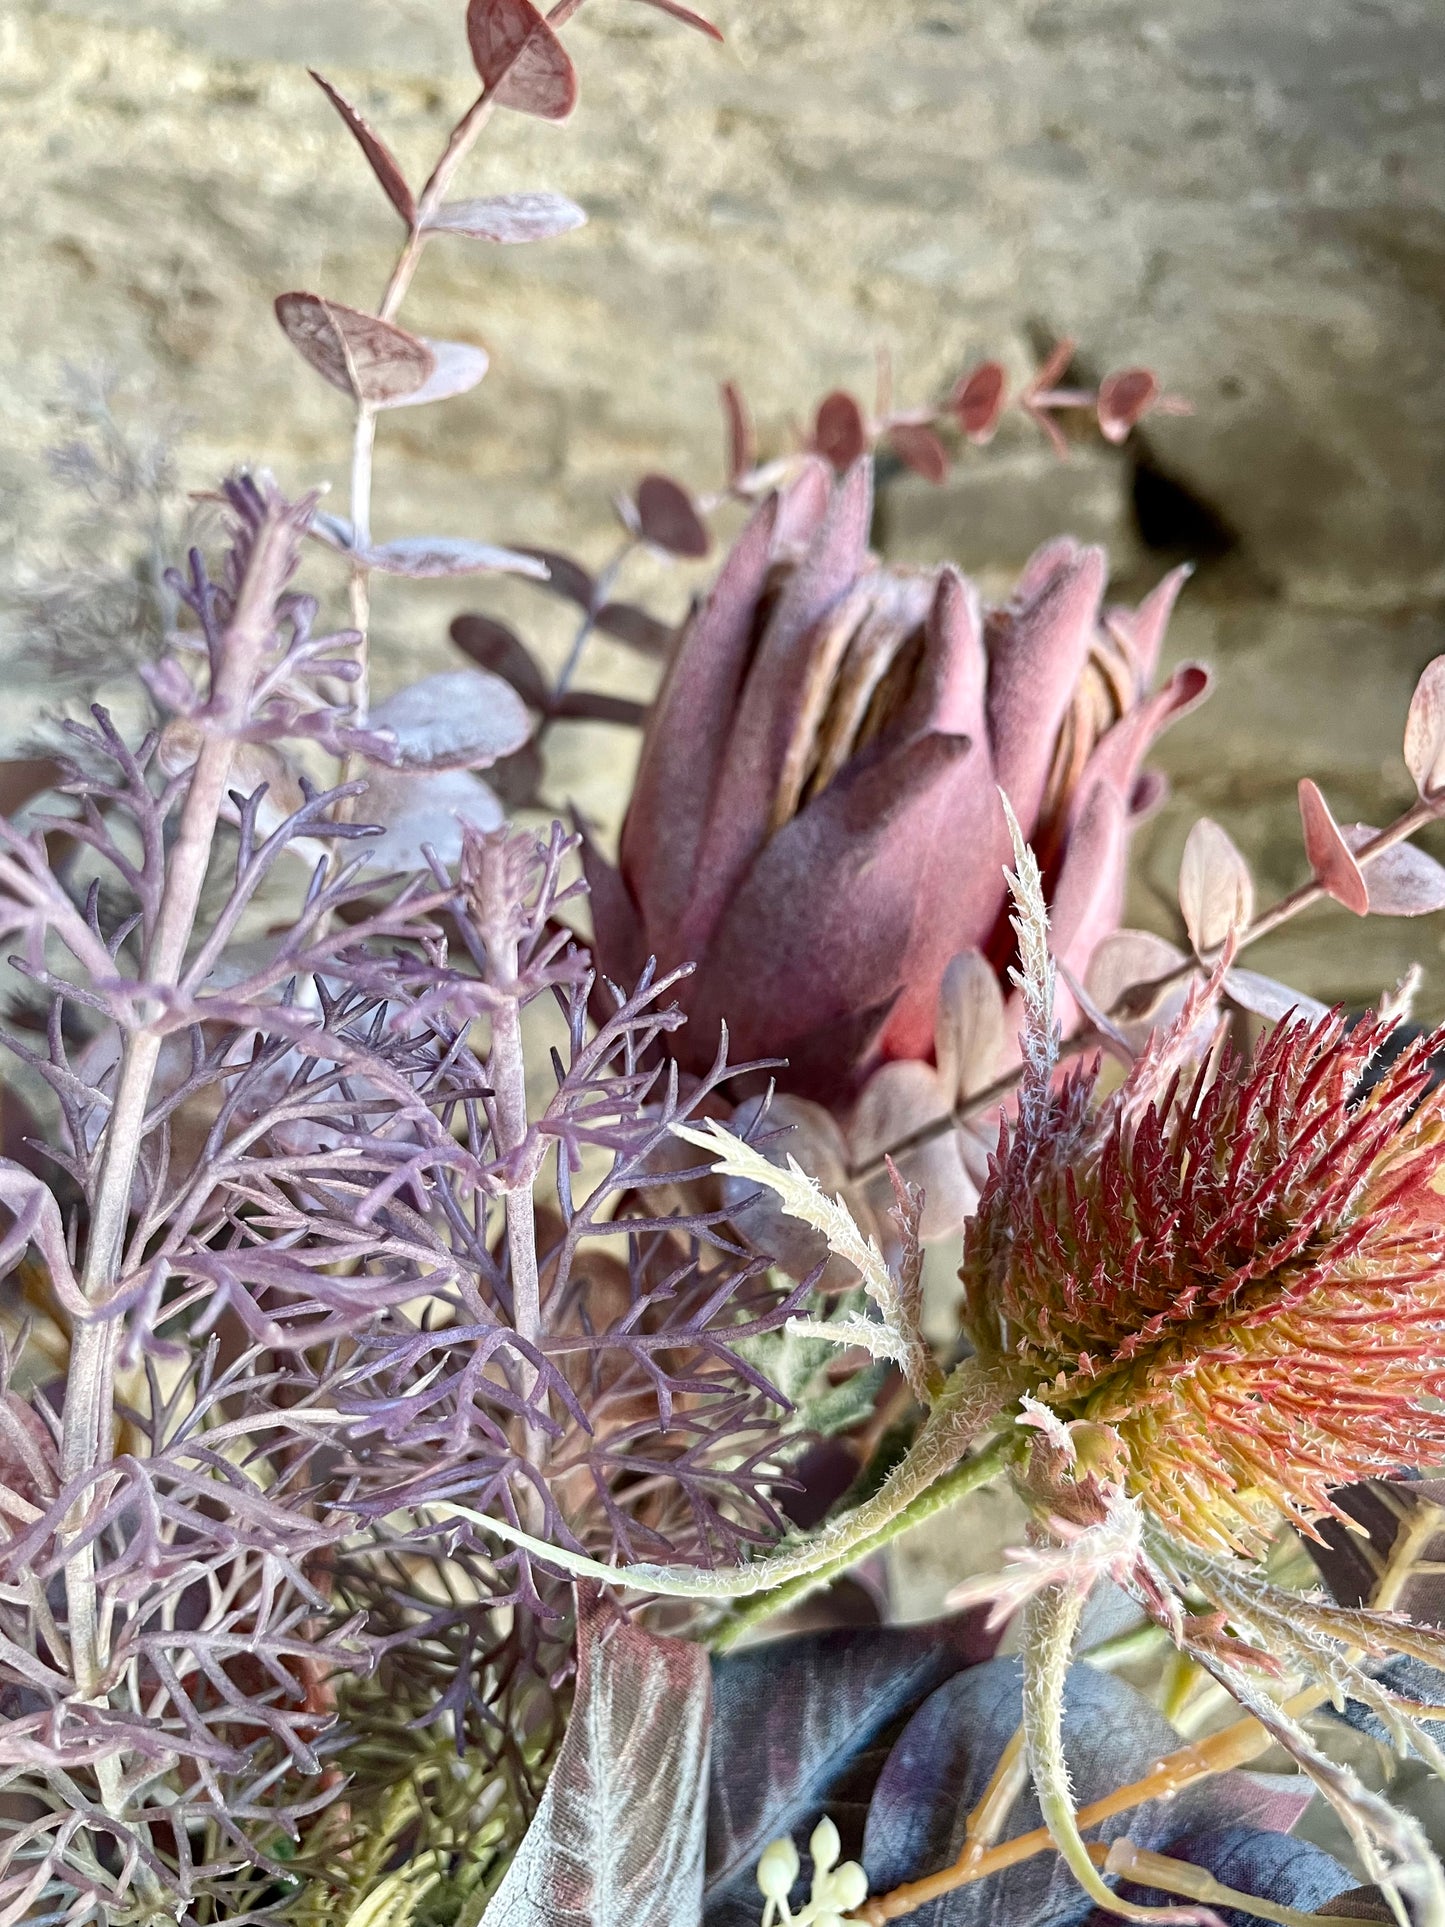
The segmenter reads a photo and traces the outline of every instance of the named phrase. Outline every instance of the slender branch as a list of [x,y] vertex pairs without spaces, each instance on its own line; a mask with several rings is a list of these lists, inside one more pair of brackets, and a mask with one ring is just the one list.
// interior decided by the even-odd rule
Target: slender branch
[[[888,1158],[897,1159],[966,1125],[998,1104],[1017,1087],[1023,1072],[1017,1066],[980,1091],[849,1170],[850,1182],[864,1182],[884,1172]],[[1216,965],[1221,953],[1217,949],[1200,958],[1191,957],[1158,978],[1127,987],[1105,1015],[1123,1021],[1137,1017],[1141,1003],[1151,1008],[1165,992],[1187,979],[1196,970]],[[1269,935],[1303,911],[1328,897],[1328,891],[1313,877],[1261,912],[1236,938],[1239,951]],[[1419,799],[1394,822],[1353,853],[1361,868],[1445,814],[1445,795],[1429,800]],[[1060,1058],[1076,1056],[1104,1044],[1104,1036],[1090,1023],[1061,1039]]]

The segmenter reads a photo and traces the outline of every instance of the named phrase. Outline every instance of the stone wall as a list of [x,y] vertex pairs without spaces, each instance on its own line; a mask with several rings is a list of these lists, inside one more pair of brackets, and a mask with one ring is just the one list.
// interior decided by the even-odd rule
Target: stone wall
[[[890,350],[904,397],[933,397],[965,361],[996,351],[1020,372],[1056,334],[1078,336],[1086,370],[1143,360],[1197,404],[1192,419],[1157,420],[1128,452],[1088,450],[1063,468],[1020,427],[966,458],[943,490],[895,476],[884,488],[879,537],[900,557],[956,556],[998,589],[1037,539],[1064,526],[1111,543],[1122,588],[1135,589],[1183,552],[1200,560],[1172,645],[1217,663],[1220,692],[1166,747],[1183,795],[1149,829],[1134,914],[1168,928],[1177,851],[1192,813],[1215,813],[1256,860],[1266,889],[1299,878],[1294,780],[1313,773],[1343,816],[1377,819],[1406,793],[1398,733],[1414,672],[1441,647],[1445,383],[1445,19],[1433,0],[713,0],[730,44],[720,51],[628,0],[594,0],[570,33],[584,98],[566,130],[507,116],[472,165],[471,188],[555,186],[589,208],[586,230],[536,249],[433,248],[405,317],[423,332],[485,341],[494,372],[472,397],[385,423],[380,468],[384,528],[527,539],[607,554],[609,492],[662,465],[705,487],[721,461],[716,383],[737,376],[772,440],[829,386],[869,386],[876,347]],[[334,76],[419,174],[468,92],[460,0],[9,0],[0,18],[0,490],[37,475],[60,360],[98,357],[145,377],[188,422],[179,446],[193,484],[242,458],[264,459],[294,486],[341,474],[346,405],[297,363],[269,316],[274,292],[313,285],[344,300],[374,299],[399,233],[346,135],[303,71],[309,61]],[[1431,969],[1430,1005],[1445,1007],[1438,924],[1359,924],[1334,909],[1276,941],[1268,962],[1328,997],[1367,998],[1417,953]],[[386,595],[378,612],[383,682],[446,661],[445,618],[477,592]],[[595,726],[559,739],[555,784],[605,811],[625,770],[626,745]],[[638,666],[600,647],[592,679],[629,687]],[[658,586],[679,607],[685,582]]]

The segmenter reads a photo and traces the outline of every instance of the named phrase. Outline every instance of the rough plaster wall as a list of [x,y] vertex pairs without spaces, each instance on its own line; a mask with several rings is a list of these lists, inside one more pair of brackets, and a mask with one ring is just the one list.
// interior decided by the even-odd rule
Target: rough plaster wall
[[[534,250],[434,246],[404,317],[424,332],[484,340],[494,372],[472,397],[383,425],[380,526],[563,543],[599,560],[608,551],[607,494],[657,464],[706,486],[718,473],[717,380],[738,376],[772,437],[829,386],[869,386],[875,346],[891,350],[904,397],[932,396],[968,358],[999,351],[1019,370],[1054,333],[1078,336],[1091,370],[1142,359],[1197,403],[1194,419],[1152,423],[1135,457],[1094,449],[1062,469],[1021,428],[966,459],[943,491],[900,478],[885,484],[879,535],[899,557],[956,556],[998,589],[1036,541],[1064,526],[1111,543],[1122,587],[1138,588],[1183,549],[1203,555],[1172,645],[1220,668],[1216,699],[1172,738],[1164,756],[1186,793],[1147,832],[1133,912],[1165,927],[1183,831],[1200,808],[1219,816],[1256,860],[1266,890],[1298,880],[1294,779],[1314,773],[1342,816],[1376,819],[1406,794],[1398,731],[1414,672],[1441,647],[1445,382],[1445,17],[1426,0],[714,0],[730,46],[721,53],[627,0],[594,0],[571,33],[584,99],[567,130],[508,116],[473,164],[469,188],[553,186],[590,209],[586,231]],[[297,363],[269,317],[275,291],[309,285],[351,301],[374,299],[399,233],[356,152],[302,68],[324,66],[420,173],[468,92],[459,0],[7,0],[0,14],[0,485],[34,475],[60,356],[146,371],[186,418],[186,477],[197,484],[240,458],[264,458],[293,486],[342,473],[346,405]],[[1445,1007],[1439,924],[1356,923],[1331,909],[1259,957],[1327,996],[1367,997],[1418,952],[1432,970],[1431,1006]],[[445,618],[477,591],[386,593],[378,612],[382,684],[446,662]],[[628,761],[617,735],[595,727],[558,738],[553,784],[605,812]],[[600,646],[592,680],[635,687],[637,665]]]

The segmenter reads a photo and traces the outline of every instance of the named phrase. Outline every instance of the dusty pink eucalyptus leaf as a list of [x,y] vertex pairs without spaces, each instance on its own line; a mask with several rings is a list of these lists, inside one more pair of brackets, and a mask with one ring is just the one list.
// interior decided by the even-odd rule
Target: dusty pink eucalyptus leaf
[[384,573],[416,579],[450,578],[489,573],[511,573],[537,580],[545,579],[542,566],[533,557],[498,546],[463,538],[439,537],[409,537],[378,545],[365,552],[369,565]]
[[503,244],[516,244],[545,240],[584,227],[588,216],[577,204],[559,193],[541,191],[511,193],[444,203],[424,224],[428,231],[453,234]]
[[868,436],[865,418],[857,400],[845,391],[836,391],[824,398],[818,409],[815,421],[813,445],[840,475],[845,472],[868,450]]
[[947,480],[950,465],[947,451],[937,433],[926,424],[898,423],[888,430],[887,441],[893,452],[911,469],[936,486]]
[[1371,907],[1366,881],[1344,836],[1318,786],[1310,779],[1302,779],[1297,787],[1306,854],[1316,879],[1329,895],[1359,916],[1367,915]]
[[1122,444],[1134,427],[1159,400],[1160,383],[1150,370],[1139,368],[1129,368],[1107,375],[1099,387],[1096,409],[1100,430],[1106,440],[1114,444]]
[[520,696],[504,678],[481,669],[462,669],[427,677],[405,687],[372,709],[371,724],[394,735],[399,767],[412,770],[483,768],[520,748],[531,737],[532,720]]
[[[912,1133],[949,1115],[953,1096],[938,1070],[918,1060],[898,1060],[883,1065],[864,1086],[854,1116],[849,1139],[855,1163],[863,1167],[908,1138]],[[956,1233],[977,1203],[978,1187],[965,1162],[966,1134],[950,1130],[895,1158],[900,1175],[924,1192],[919,1231],[925,1243],[933,1243]],[[881,1223],[891,1200],[891,1183],[885,1172],[872,1179],[864,1193],[875,1216]]]
[[[1394,916],[1418,916],[1445,909],[1445,866],[1409,842],[1395,845],[1361,864],[1371,914]],[[1367,824],[1342,825],[1343,837],[1353,852],[1358,852],[1380,832]]]
[[1227,995],[1239,1006],[1272,1022],[1278,1022],[1293,1014],[1306,1021],[1316,1021],[1328,1015],[1327,1006],[1311,996],[1260,973],[1248,969],[1233,968],[1225,974],[1224,987]]
[[595,1588],[578,1586],[577,1688],[566,1733],[536,1815],[482,1918],[481,1927],[675,1927],[701,1919],[711,1718],[710,1670],[705,1650],[695,1643],[651,1635],[602,1602]]
[[940,988],[935,1043],[938,1075],[951,1100],[966,1098],[988,1087],[1003,1070],[1006,1039],[1005,1007],[1002,989],[994,969],[978,950],[966,950],[955,956],[945,970]]
[[[728,1123],[733,1132],[750,1134],[766,1110],[759,1148],[769,1161],[781,1167],[793,1160],[833,1198],[847,1192],[850,1149],[837,1122],[825,1108],[808,1100],[778,1092],[768,1102],[760,1097],[743,1100]],[[831,1258],[823,1235],[785,1212],[777,1197],[747,1180],[727,1176],[720,1181],[723,1200],[730,1209],[730,1221],[756,1252],[767,1255],[789,1276],[799,1281],[824,1264],[823,1284],[831,1289],[851,1289],[857,1284],[856,1274],[844,1260]]]
[[1445,654],[1431,660],[1420,676],[1408,711],[1404,740],[1404,760],[1422,799],[1431,800],[1445,787]]
[[488,371],[489,357],[484,349],[472,343],[422,338],[423,344],[433,357],[433,369],[427,380],[414,390],[381,403],[388,408],[417,406],[445,400],[469,391],[480,383]]
[[751,469],[756,461],[756,441],[754,428],[740,388],[733,381],[725,381],[720,390],[726,422],[728,439],[728,478],[730,486],[736,486]]
[[986,361],[959,381],[951,398],[950,405],[962,432],[968,440],[976,445],[985,445],[993,438],[1006,404],[1007,378],[1003,365],[996,361]]
[[1142,997],[1130,999],[1129,992],[1140,991],[1177,971],[1188,959],[1179,947],[1152,933],[1124,928],[1109,935],[1096,948],[1087,970],[1086,985],[1092,1001],[1106,1014],[1119,1019],[1150,1015],[1151,1011],[1132,1007],[1145,1001]]
[[291,343],[314,370],[339,390],[374,406],[394,405],[416,394],[437,370],[437,358],[427,343],[386,321],[308,292],[292,291],[278,296],[274,305],[278,321]]
[[725,40],[722,32],[709,20],[680,3],[680,0],[640,0],[640,4],[645,4],[702,33],[716,42],[721,43]]
[[474,63],[487,89],[493,92],[499,105],[548,120],[565,120],[572,112],[577,100],[577,78],[571,59],[547,20],[529,0],[469,0],[466,29]]
[[1209,818],[1201,818],[1191,830],[1183,852],[1179,881],[1179,903],[1195,953],[1204,956],[1218,949],[1232,933],[1242,931],[1253,918],[1254,887],[1245,859],[1223,829]]
[[370,869],[390,872],[419,870],[425,863],[429,848],[444,865],[454,865],[462,854],[463,824],[484,832],[500,828],[505,819],[499,800],[487,783],[464,768],[419,772],[375,769],[368,774],[367,790],[356,805],[356,821],[380,825],[383,834],[356,847]]
[[386,145],[354,107],[316,70],[308,69],[311,77],[326,95],[359,145],[377,180],[400,216],[410,226],[414,224],[416,216],[415,198],[395,158]]
[[671,478],[658,474],[647,474],[637,489],[636,502],[638,528],[643,538],[656,547],[683,558],[696,559],[706,555],[711,545],[709,533],[687,492]]

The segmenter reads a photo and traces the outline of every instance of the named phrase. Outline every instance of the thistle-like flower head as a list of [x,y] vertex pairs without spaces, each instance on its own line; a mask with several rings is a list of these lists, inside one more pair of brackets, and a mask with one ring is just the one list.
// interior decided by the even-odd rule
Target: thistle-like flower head
[[1338,1013],[1316,1022],[1283,1021],[1249,1057],[1226,1056],[1187,1076],[1178,1068],[1179,1031],[1144,1055],[1117,1093],[1096,1105],[1093,1070],[1074,1075],[1004,1130],[965,1249],[966,1325],[980,1353],[1014,1362],[1031,1390],[1059,1413],[1112,1426],[1126,1451],[1126,1484],[1177,1540],[1212,1549],[1257,1551],[1283,1515],[1304,1523],[1332,1511],[1331,1487],[1445,1457],[1445,1414],[1433,1405],[1445,1390],[1445,1203],[1432,1184],[1445,1162],[1445,1093],[1430,1092],[1430,1059],[1445,1038],[1424,1036],[1384,1063],[1391,1025],[1371,1018],[1350,1029]]

